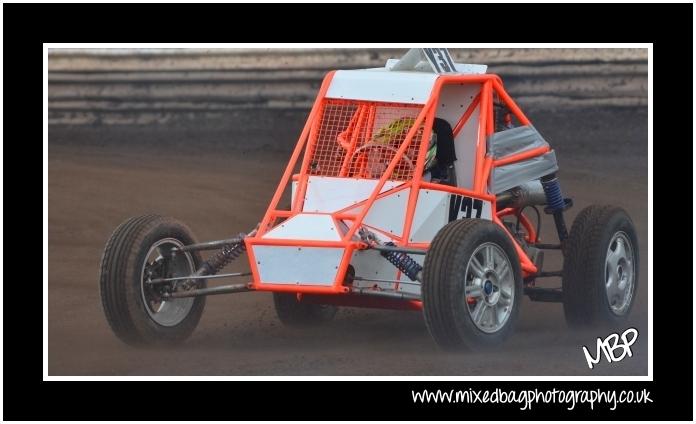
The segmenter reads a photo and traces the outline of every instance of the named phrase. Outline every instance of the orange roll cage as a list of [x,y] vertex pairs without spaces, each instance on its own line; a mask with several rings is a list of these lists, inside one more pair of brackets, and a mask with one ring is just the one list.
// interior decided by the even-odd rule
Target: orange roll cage
[[[250,288],[258,290],[293,292],[317,295],[328,294],[345,294],[350,290],[344,286],[344,279],[354,251],[369,247],[354,237],[374,202],[379,198],[391,192],[401,190],[408,193],[406,212],[402,233],[393,236],[398,246],[406,247],[427,248],[429,244],[408,242],[420,189],[432,189],[466,196],[491,202],[493,222],[501,226],[512,239],[518,255],[524,276],[535,274],[538,270],[500,219],[505,216],[518,215],[530,241],[539,237],[529,219],[518,210],[507,208],[496,212],[496,198],[488,190],[488,181],[494,168],[542,155],[549,151],[549,147],[536,148],[495,160],[487,151],[486,140],[494,131],[493,101],[494,93],[499,98],[522,125],[530,125],[529,120],[504,89],[499,76],[493,74],[473,75],[440,75],[435,81],[430,97],[420,110],[413,124],[369,196],[357,214],[342,210],[331,214],[334,221],[347,221],[352,222],[340,241],[296,240],[262,238],[266,233],[276,225],[279,219],[292,217],[302,212],[310,174],[310,161],[316,148],[323,112],[328,100],[326,94],[335,73],[333,70],[326,75],[292,155],[255,236],[246,238],[253,279]],[[471,189],[423,181],[423,169],[431,130],[441,90],[446,84],[476,84],[482,87],[454,126],[453,131],[455,137],[470,119],[476,107],[480,105],[474,165],[473,185]],[[339,248],[345,249],[335,280],[331,286],[274,284],[270,282],[261,282],[252,247],[260,245]],[[358,130],[365,120],[370,132],[375,118],[375,108],[360,104],[344,132],[337,134],[336,141],[347,153],[340,167],[339,177],[347,177],[350,165],[350,159],[357,146]],[[423,131],[419,139],[418,154],[411,178],[400,185],[386,192],[381,191],[407,151],[419,129]],[[290,210],[279,210],[278,205],[290,181],[297,184]],[[421,302],[410,301],[411,308]],[[300,170],[296,173],[298,162]]]

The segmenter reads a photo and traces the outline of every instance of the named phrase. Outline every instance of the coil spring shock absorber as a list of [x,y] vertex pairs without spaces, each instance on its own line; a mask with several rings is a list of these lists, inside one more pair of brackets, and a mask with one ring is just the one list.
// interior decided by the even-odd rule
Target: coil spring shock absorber
[[220,271],[227,265],[246,251],[246,246],[243,240],[246,234],[240,233],[239,236],[240,242],[225,245],[215,254],[206,261],[204,263],[201,267],[206,269],[205,275],[212,275],[216,274]]
[[546,197],[547,205],[544,211],[548,214],[552,214],[554,219],[560,241],[562,242],[568,237],[568,233],[563,214],[564,211],[572,206],[572,200],[564,198],[557,178],[554,172],[541,178],[541,183]]
[[[379,253],[413,281],[419,280],[419,274],[422,270],[422,266],[407,254],[402,252],[390,251],[382,251]],[[395,246],[394,242],[386,242],[385,246]]]
[[[238,237],[239,242],[224,245],[220,250],[203,263],[193,275],[198,276],[215,275],[220,271],[228,264],[246,251],[246,246],[243,240],[248,234],[240,233]],[[182,282],[181,285],[186,291],[194,287],[200,287],[203,281],[204,280],[197,279],[193,280],[187,280]],[[256,233],[254,230],[249,236]]]
[[545,194],[546,195],[547,205],[551,210],[556,210],[565,208],[565,204],[561,189],[557,178],[554,173],[550,175],[546,176],[541,179],[542,186]]

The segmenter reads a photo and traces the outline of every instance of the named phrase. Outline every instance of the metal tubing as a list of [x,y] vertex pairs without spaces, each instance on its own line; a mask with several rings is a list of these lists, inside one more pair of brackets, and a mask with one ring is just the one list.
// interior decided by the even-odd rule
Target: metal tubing
[[213,250],[224,246],[230,244],[237,244],[243,242],[243,238],[239,237],[235,237],[230,239],[213,241],[189,245],[179,248],[173,248],[172,251],[182,251],[180,252],[192,251]]
[[370,288],[365,288],[351,287],[351,293],[363,295],[377,296],[393,298],[405,300],[421,300],[420,296],[412,294],[400,292],[386,291],[375,290]]
[[425,255],[427,252],[427,250],[395,246],[381,245],[371,244],[369,247],[378,251],[397,252],[415,254],[420,254]]
[[404,284],[415,285],[419,286],[422,284],[419,282],[403,281],[401,280],[387,279],[369,278],[359,277],[357,276],[352,279],[356,281],[376,282],[393,283]]
[[233,293],[250,291],[247,283],[242,284],[235,284],[215,287],[200,289],[177,292],[163,295],[164,299],[182,298],[195,297],[213,295]]
[[558,210],[553,212],[553,217],[555,225],[557,230],[558,236],[560,241],[563,242],[567,239],[568,235],[568,231],[565,222],[563,212],[562,210]]
[[453,130],[453,137],[456,138],[460,131],[466,124],[480,102],[481,98],[480,91],[474,98],[471,102],[462,116],[458,121],[455,126]]
[[211,279],[231,277],[248,276],[252,274],[249,271],[244,273],[230,273],[226,274],[206,275],[195,275],[182,277],[178,277],[164,278],[146,281],[147,284],[156,284],[168,282],[172,281],[189,280]]

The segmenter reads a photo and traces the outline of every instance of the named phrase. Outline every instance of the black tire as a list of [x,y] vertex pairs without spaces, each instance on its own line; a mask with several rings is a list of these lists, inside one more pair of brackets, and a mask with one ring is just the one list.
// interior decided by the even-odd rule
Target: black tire
[[[509,236],[497,225],[489,221],[477,219],[460,219],[452,222],[443,227],[434,238],[426,255],[423,270],[423,285],[422,289],[423,309],[426,325],[435,342],[441,347],[448,350],[479,349],[498,345],[511,335],[517,322],[522,295],[522,275],[518,257]],[[484,332],[474,322],[470,312],[469,299],[465,295],[464,289],[469,261],[480,247],[496,245],[509,262],[513,285],[510,289],[513,295],[507,307],[512,310],[503,312],[509,314],[500,328],[493,332]]]
[[[629,315],[633,305],[638,284],[639,257],[637,237],[634,226],[629,216],[622,208],[609,205],[591,205],[580,212],[574,222],[570,233],[564,245],[564,265],[562,286],[564,297],[564,312],[568,325],[573,328],[600,326],[617,327],[625,321]],[[612,309],[605,285],[607,280],[607,256],[612,239],[619,233],[625,234],[630,244],[633,256],[632,262],[633,282],[629,300],[621,302],[627,309],[622,314],[618,314]],[[611,247],[616,248],[615,242]]]
[[298,301],[296,293],[280,293],[274,292],[273,297],[276,312],[279,319],[284,325],[292,327],[307,327],[320,325],[330,321],[334,318],[337,312],[338,308],[332,305],[324,305],[309,303]]
[[[142,278],[145,262],[152,246],[163,240],[175,240],[182,245],[195,244],[195,239],[188,227],[174,219],[153,215],[129,218],[117,228],[108,240],[101,260],[100,277],[100,292],[103,309],[109,324],[116,336],[126,343],[131,345],[170,344],[180,342],[189,337],[199,322],[205,303],[205,297],[178,299],[170,303],[170,307],[182,303],[172,303],[186,300],[183,319],[179,322],[166,323],[162,325],[154,320],[150,314],[155,312],[145,301],[146,296]],[[174,259],[161,261],[180,270],[182,265],[186,268],[198,269],[203,261],[197,251],[183,255],[179,255]],[[197,287],[204,287],[206,282],[200,279]]]

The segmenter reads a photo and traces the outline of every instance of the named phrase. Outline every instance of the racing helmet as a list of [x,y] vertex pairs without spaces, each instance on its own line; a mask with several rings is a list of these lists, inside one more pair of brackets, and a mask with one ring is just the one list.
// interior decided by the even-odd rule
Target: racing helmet
[[[403,117],[396,119],[384,127],[373,137],[373,142],[379,144],[396,144],[400,143],[414,124],[415,122],[415,118],[409,117]],[[427,170],[434,166],[437,160],[437,135],[435,131],[431,131],[431,134],[425,161],[424,169]]]

